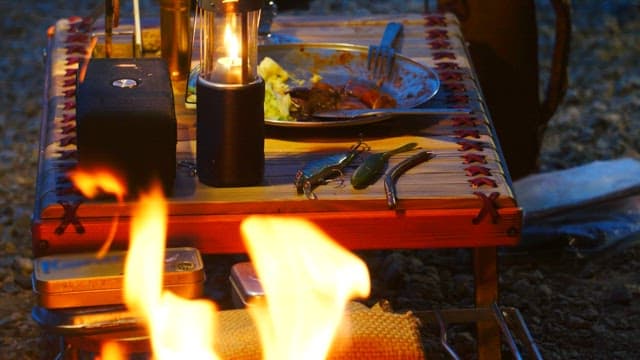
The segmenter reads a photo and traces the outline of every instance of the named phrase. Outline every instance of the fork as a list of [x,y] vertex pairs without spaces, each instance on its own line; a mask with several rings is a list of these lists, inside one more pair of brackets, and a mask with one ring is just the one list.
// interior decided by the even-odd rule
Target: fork
[[390,77],[392,69],[396,50],[399,46],[399,39],[403,29],[403,25],[401,23],[391,22],[387,24],[380,43],[378,46],[370,45],[368,53],[367,66],[374,79],[384,79],[384,77]]

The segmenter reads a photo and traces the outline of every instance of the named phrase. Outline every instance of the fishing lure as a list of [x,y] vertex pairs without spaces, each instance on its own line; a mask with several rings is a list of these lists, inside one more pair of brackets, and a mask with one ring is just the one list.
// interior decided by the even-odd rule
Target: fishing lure
[[397,179],[409,169],[431,159],[435,156],[432,152],[422,151],[404,160],[395,166],[385,174],[384,183],[385,193],[389,209],[396,209],[398,205],[397,191],[395,186]]
[[333,155],[310,162],[303,168],[298,170],[296,174],[294,183],[296,187],[298,194],[305,194],[308,199],[318,199],[314,192],[313,194],[313,189],[319,185],[324,185],[334,178],[343,175],[343,169],[347,166],[361,153],[369,149],[368,145],[361,141],[353,145],[347,153]]
[[350,182],[355,189],[363,189],[365,188],[377,180],[381,175],[389,159],[392,155],[411,150],[417,147],[417,143],[409,143],[395,149],[384,152],[369,155],[356,169],[351,176]]

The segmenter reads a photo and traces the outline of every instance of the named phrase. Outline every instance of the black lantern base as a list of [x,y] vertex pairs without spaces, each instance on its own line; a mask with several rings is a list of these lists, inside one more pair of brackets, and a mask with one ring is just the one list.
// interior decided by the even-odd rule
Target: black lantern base
[[222,187],[249,186],[258,184],[262,182],[264,173],[264,139],[265,135],[264,114],[264,101],[265,85],[262,79],[250,84],[238,86],[231,86],[215,84],[199,78],[197,84],[197,114],[196,163],[198,176],[201,183],[211,186]]

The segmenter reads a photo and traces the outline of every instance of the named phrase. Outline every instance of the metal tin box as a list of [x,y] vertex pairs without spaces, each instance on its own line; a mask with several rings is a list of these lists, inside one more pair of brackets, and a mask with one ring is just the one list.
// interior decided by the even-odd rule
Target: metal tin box
[[245,307],[255,300],[260,298],[264,295],[264,291],[252,265],[250,262],[242,262],[232,266],[229,279],[232,287],[231,295],[233,303],[236,308],[241,308]]
[[[122,292],[126,251],[110,252],[102,259],[97,260],[94,253],[66,254],[41,257],[34,260],[34,271],[32,277],[33,288],[38,297],[38,305],[49,309],[119,304],[123,303]],[[205,278],[203,262],[199,251],[194,247],[166,248],[164,270],[164,288],[186,298],[193,298],[200,297],[203,292]]]
[[53,334],[76,336],[83,336],[93,334],[143,328],[144,324],[144,319],[128,310],[125,305],[107,305],[103,306],[80,307],[60,309],[49,309],[39,306],[32,307],[31,317],[40,327]]

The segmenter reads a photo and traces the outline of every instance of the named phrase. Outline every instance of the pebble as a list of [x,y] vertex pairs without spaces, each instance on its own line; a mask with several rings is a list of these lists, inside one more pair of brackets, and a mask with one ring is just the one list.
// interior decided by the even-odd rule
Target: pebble
[[545,284],[540,284],[538,287],[539,292],[545,296],[546,298],[550,298],[553,294],[553,291],[549,285]]
[[587,307],[587,308],[580,312],[581,317],[582,317],[587,320],[592,321],[597,320],[600,314],[598,310],[591,306]]
[[609,290],[608,299],[611,303],[622,305],[628,305],[633,298],[633,294],[627,286],[623,284],[616,284]]
[[476,340],[471,333],[467,332],[461,332],[457,333],[452,337],[451,342],[453,345],[457,352],[464,353],[474,353],[476,346]]
[[526,297],[530,296],[532,291],[532,287],[530,282],[529,281],[529,280],[523,278],[518,280],[510,286],[512,290],[521,296]]
[[572,329],[587,329],[591,327],[591,322],[588,321],[578,316],[574,315],[569,315],[566,320],[567,326],[571,328]]
[[404,255],[398,252],[393,252],[384,259],[384,261],[382,265],[382,269],[380,275],[381,279],[388,287],[392,288],[396,288],[402,285],[402,281],[405,273],[406,264]]
[[31,258],[27,258],[23,256],[16,256],[14,259],[14,268],[23,272],[24,273],[29,273],[33,271],[33,261]]

